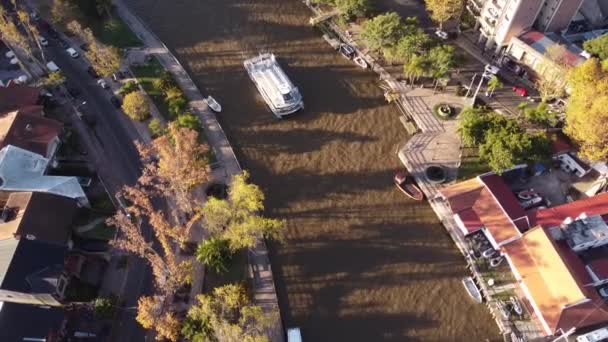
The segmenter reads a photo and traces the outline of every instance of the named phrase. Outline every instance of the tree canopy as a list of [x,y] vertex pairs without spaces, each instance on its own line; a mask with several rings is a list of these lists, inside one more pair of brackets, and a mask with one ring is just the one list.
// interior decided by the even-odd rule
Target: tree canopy
[[271,238],[280,238],[284,222],[279,220],[263,217],[258,213],[264,209],[263,203],[264,195],[257,185],[247,183],[249,174],[245,171],[233,177],[228,193],[228,199],[224,200],[212,197],[208,198],[203,207],[202,211],[206,227],[215,236],[227,240],[231,249],[235,251],[241,248],[247,248],[255,246],[259,238],[263,236]]
[[608,157],[608,135],[605,129],[608,125],[608,81],[608,70],[603,68],[599,60],[595,58],[591,58],[570,71],[568,75],[568,83],[571,89],[571,94],[567,104],[565,133],[580,145],[580,152],[582,156],[591,160],[598,160],[605,161]]
[[461,114],[459,129],[464,145],[479,147],[480,157],[485,160],[495,173],[500,173],[504,170],[524,162],[545,161],[550,153],[549,139],[542,132],[531,134],[526,132],[514,119],[510,119],[494,112],[489,112],[484,109],[474,108],[466,108]]
[[526,120],[532,123],[545,126],[553,126],[558,122],[557,113],[550,111],[546,103],[541,101],[536,107],[528,108],[524,108],[524,116]]
[[369,0],[335,0],[335,5],[342,15],[344,17],[349,20],[355,18],[364,17],[370,9],[370,5]]
[[438,22],[441,29],[443,24],[443,23],[458,16],[462,10],[463,2],[462,0],[425,0],[427,10],[431,12],[431,17],[434,21]]
[[266,313],[258,306],[251,304],[246,295],[245,289],[242,285],[234,284],[229,284],[214,289],[212,295],[197,295],[197,304],[190,308],[183,328],[181,333],[190,341],[196,342],[201,341],[244,342],[264,342],[269,340],[264,331],[273,326],[278,318],[277,312]]
[[403,32],[403,28],[400,16],[394,12],[379,15],[371,19],[364,23],[362,33],[361,31],[361,36],[371,50],[378,51],[382,49],[395,46],[401,37]]
[[123,100],[122,108],[125,113],[132,119],[138,121],[142,121],[148,118],[150,114],[149,105],[147,101],[146,96],[140,92],[133,92],[126,95]]
[[214,237],[210,237],[199,244],[196,253],[197,260],[216,272],[217,273],[224,273],[228,271],[228,267],[233,253],[230,251],[228,241]]
[[583,48],[588,52],[602,60],[608,60],[608,33],[593,39],[588,40],[583,43]]

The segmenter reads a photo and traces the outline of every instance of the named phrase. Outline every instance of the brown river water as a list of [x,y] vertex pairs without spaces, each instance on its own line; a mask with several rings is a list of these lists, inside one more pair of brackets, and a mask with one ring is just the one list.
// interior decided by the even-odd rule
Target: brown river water
[[[219,118],[243,167],[251,171],[253,181],[261,186],[266,195],[267,215],[287,219],[286,239],[282,244],[271,244],[272,262],[285,327],[300,326],[304,341],[481,341],[498,338],[497,329],[484,306],[472,303],[459,281],[466,273],[464,260],[426,202],[415,202],[407,199],[392,185],[393,172],[402,166],[395,152],[407,139],[396,108],[384,102],[376,74],[357,67],[331,49],[308,23],[310,12],[300,1],[290,0],[128,0],[133,8],[177,55],[204,93],[210,93],[224,106]],[[264,103],[243,68],[242,61],[260,51],[274,51],[292,80],[303,92],[306,109],[288,120],[276,120]]]

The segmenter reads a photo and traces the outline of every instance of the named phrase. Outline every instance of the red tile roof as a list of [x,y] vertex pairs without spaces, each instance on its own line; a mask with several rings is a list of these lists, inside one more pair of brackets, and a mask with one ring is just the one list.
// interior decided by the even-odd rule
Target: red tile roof
[[593,286],[587,286],[592,281],[581,260],[573,250],[569,248],[565,242],[554,241],[546,229],[536,227],[527,232],[518,240],[503,246],[503,250],[509,257],[521,278],[549,329],[549,333],[553,333],[560,329],[566,331],[573,327],[582,327],[608,321],[608,308],[599,296]]
[[457,215],[462,224],[466,230],[465,235],[467,235],[476,231],[477,231],[483,227],[483,223],[473,209],[469,208],[461,211],[454,215]]
[[0,116],[0,149],[8,145],[13,145],[41,155],[46,157],[49,146],[59,134],[63,126],[60,122],[50,119],[41,116],[42,110],[42,106],[29,106],[17,111],[6,113]]
[[12,111],[24,107],[38,104],[40,89],[31,87],[24,85],[16,84],[12,83],[9,87],[0,87],[0,112]]
[[[441,194],[447,199],[454,214],[459,214],[466,210],[472,210],[478,218],[489,232],[498,244],[520,235],[520,232],[510,219],[506,214],[497,198],[510,195],[516,202],[514,195],[510,191],[493,195],[489,187],[477,178],[473,178],[464,182],[458,183],[440,190]],[[498,179],[490,177],[489,183],[499,191],[503,191],[508,188],[498,175]],[[507,205],[511,205],[508,199],[503,201]],[[509,208],[512,213],[516,211],[517,208]]]
[[501,176],[494,174],[489,174],[487,175],[480,176],[481,181],[483,182],[493,195],[507,215],[514,221],[527,216],[523,208],[517,200],[511,189],[506,184]]
[[567,217],[574,219],[584,212],[589,216],[608,214],[608,193],[603,193],[598,195],[584,199],[579,200],[558,206],[530,212],[531,225],[540,225],[547,228],[560,225]]

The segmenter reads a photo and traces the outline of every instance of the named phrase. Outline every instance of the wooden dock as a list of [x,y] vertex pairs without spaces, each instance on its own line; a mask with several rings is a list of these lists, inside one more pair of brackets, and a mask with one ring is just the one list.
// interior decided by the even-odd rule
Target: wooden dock
[[311,17],[309,21],[309,23],[313,26],[328,20],[337,15],[341,13],[337,10],[332,10],[334,11],[323,13],[317,13],[316,17]]

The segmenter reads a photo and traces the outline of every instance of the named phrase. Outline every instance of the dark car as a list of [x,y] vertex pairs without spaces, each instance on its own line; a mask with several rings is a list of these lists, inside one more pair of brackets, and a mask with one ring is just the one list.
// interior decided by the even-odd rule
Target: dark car
[[117,108],[121,108],[122,103],[120,99],[118,97],[114,96],[113,95],[110,99],[110,102]]
[[98,74],[92,66],[89,66],[87,69],[87,74],[88,72],[90,76],[96,79],[100,77],[99,76]]
[[78,97],[80,94],[80,90],[77,89],[77,88],[70,86],[66,86],[66,88],[69,94],[73,97]]
[[57,38],[57,40],[59,44],[62,48],[66,48],[69,47],[69,43],[64,40],[60,38]]
[[54,30],[54,29],[49,26],[49,27],[47,31],[50,36],[55,39],[58,39],[59,37],[59,36],[58,32]]

